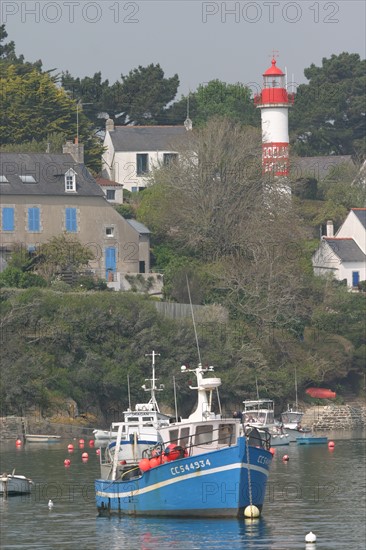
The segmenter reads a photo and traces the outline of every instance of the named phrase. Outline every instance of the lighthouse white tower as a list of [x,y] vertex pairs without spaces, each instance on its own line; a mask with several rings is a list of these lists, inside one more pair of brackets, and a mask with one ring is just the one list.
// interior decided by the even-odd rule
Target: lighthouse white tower
[[288,121],[288,110],[294,101],[294,95],[287,93],[285,81],[285,75],[280,68],[276,67],[276,61],[273,54],[271,67],[264,72],[263,77],[263,87],[261,93],[254,97],[254,101],[257,108],[261,109],[262,141],[262,170],[263,174],[270,173],[275,176],[280,177],[285,177],[289,175],[289,144]]

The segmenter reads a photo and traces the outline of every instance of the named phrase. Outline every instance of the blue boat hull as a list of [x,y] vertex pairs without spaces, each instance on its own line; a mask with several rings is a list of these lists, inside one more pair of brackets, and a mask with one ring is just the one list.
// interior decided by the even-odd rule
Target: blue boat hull
[[328,439],[327,437],[314,437],[308,436],[310,437],[300,437],[296,439],[297,443],[298,444],[302,445],[309,444],[323,444],[327,443]]
[[145,515],[220,517],[241,517],[246,507],[251,503],[261,511],[264,502],[267,478],[272,457],[271,453],[261,448],[249,447],[249,467],[246,454],[245,438],[239,437],[237,445],[214,451],[165,463],[146,472],[133,479],[112,481],[99,479],[95,481],[96,504],[100,514],[127,514],[136,516]]

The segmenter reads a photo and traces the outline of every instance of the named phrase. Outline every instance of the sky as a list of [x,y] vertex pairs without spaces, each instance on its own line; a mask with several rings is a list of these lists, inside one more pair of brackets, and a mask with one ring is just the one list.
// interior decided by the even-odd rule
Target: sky
[[178,74],[180,82],[177,98],[214,79],[247,85],[254,89],[261,85],[263,72],[270,66],[272,52],[276,52],[278,66],[288,74],[288,82],[294,81],[296,85],[307,82],[303,70],[313,64],[320,66],[323,58],[343,52],[357,53],[366,58],[365,22],[366,18],[366,2],[359,0],[316,1],[262,0],[258,1],[138,0],[129,1],[113,0],[42,0],[36,1],[2,0],[0,10],[1,24],[5,22],[8,40],[14,40],[17,54],[23,54],[29,62],[41,59],[45,70],[69,71],[75,77],[91,76],[98,71],[112,83],[138,66],[159,63],[168,77]]

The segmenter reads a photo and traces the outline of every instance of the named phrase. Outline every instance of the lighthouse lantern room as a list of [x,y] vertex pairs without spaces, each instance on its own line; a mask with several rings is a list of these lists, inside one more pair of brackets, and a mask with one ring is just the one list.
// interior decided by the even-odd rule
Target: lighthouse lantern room
[[264,72],[263,77],[263,87],[260,94],[254,96],[254,101],[257,108],[261,109],[262,141],[262,170],[263,174],[270,173],[275,176],[282,177],[287,177],[289,174],[289,144],[288,121],[288,110],[294,101],[294,94],[287,94],[285,75],[280,68],[276,66],[276,61],[273,55],[271,67]]

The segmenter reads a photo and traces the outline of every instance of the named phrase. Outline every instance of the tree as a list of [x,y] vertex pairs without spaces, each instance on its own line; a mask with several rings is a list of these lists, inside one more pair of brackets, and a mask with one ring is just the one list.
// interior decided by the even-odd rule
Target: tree
[[113,85],[109,85],[109,80],[102,81],[101,73],[95,73],[93,77],[77,78],[72,77],[67,71],[62,77],[62,84],[73,96],[82,102],[94,102],[88,110],[92,121],[98,127],[102,126],[101,119],[98,115],[108,114],[110,118],[116,119],[120,125],[128,124],[147,125],[161,124],[164,120],[166,106],[175,98],[179,84],[179,78],[177,74],[170,78],[166,78],[163,70],[159,64],[151,64],[146,67],[141,66],[130,71],[128,75],[121,75],[121,81],[116,81]]
[[344,52],[338,55],[332,55],[329,59],[323,58],[321,67],[317,67],[313,64],[303,72],[310,83],[300,85],[297,90],[294,106],[290,113],[290,127],[293,145],[293,150],[301,156],[332,154],[343,155],[347,154],[364,156],[366,152],[365,98],[366,76],[366,60],[361,60],[359,55]]
[[206,122],[209,118],[218,116],[225,117],[234,122],[240,122],[246,125],[260,126],[260,118],[259,113],[256,109],[253,102],[250,89],[245,87],[241,83],[233,84],[228,84],[217,79],[204,84],[199,85],[196,91],[192,92],[187,96],[183,96],[180,100],[174,103],[166,110],[165,123],[170,124],[182,124],[187,116],[187,110],[189,106],[189,116],[192,120],[194,125],[200,125]]
[[76,239],[65,235],[51,238],[47,243],[40,246],[35,252],[32,259],[32,270],[48,281],[65,272],[78,273],[84,270],[88,265],[89,261],[93,259],[93,254],[88,248],[84,246]]

